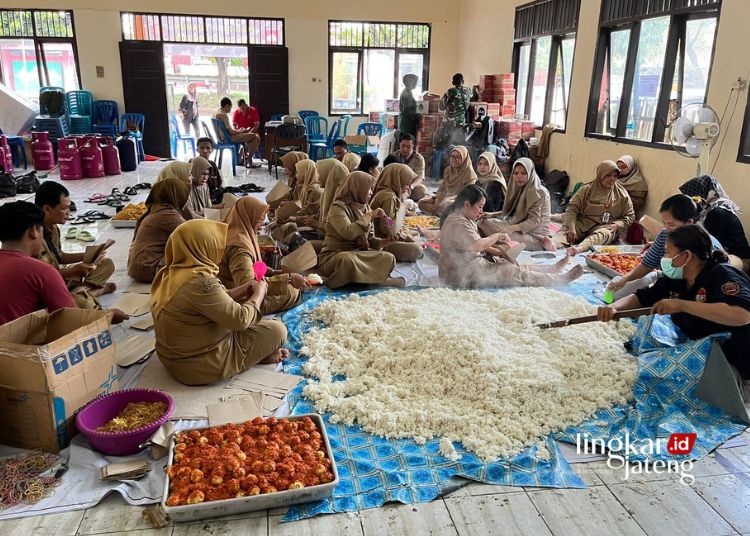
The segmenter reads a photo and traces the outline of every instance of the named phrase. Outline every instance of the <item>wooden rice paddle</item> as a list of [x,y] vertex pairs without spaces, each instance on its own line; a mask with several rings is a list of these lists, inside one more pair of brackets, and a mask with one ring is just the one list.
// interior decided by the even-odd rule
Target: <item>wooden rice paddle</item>
[[[568,325],[588,323],[597,321],[598,319],[597,315],[590,315],[592,316],[587,316],[552,322],[537,324],[535,327],[542,329],[546,329],[563,327]],[[639,308],[616,312],[613,317],[613,320],[624,318],[638,318],[638,317],[651,314],[651,308]]]

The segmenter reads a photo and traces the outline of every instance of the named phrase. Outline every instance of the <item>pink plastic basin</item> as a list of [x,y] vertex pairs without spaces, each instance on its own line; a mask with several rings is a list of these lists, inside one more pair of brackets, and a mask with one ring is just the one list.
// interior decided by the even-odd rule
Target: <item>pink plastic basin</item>
[[[174,409],[173,398],[161,390],[143,389],[136,388],[118,391],[95,399],[78,412],[76,419],[76,427],[88,440],[91,446],[96,450],[105,454],[121,456],[134,454],[142,450],[139,445],[146,441],[154,432],[168,420]],[[115,417],[131,402],[166,402],[167,410],[161,418],[147,425],[125,432],[97,432],[97,428],[105,424]]]

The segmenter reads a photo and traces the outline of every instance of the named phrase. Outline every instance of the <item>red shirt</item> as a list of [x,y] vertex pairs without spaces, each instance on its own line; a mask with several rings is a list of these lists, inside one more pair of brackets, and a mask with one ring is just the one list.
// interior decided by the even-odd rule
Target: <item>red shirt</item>
[[232,117],[232,121],[236,129],[245,128],[253,128],[256,122],[260,121],[259,115],[255,107],[249,106],[244,114],[240,108],[238,108],[234,111]]
[[31,313],[46,308],[50,313],[62,308],[76,308],[75,304],[60,273],[52,266],[42,261],[33,258],[22,252],[9,250],[0,250],[0,303],[0,325],[4,324]]

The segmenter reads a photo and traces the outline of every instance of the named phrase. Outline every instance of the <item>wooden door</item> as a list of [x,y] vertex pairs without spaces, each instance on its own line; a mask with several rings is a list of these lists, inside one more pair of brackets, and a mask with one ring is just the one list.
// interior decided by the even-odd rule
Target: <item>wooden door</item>
[[273,114],[289,114],[288,69],[288,48],[279,46],[255,46],[249,47],[250,87],[250,103],[257,108],[260,116],[261,125],[270,119]]

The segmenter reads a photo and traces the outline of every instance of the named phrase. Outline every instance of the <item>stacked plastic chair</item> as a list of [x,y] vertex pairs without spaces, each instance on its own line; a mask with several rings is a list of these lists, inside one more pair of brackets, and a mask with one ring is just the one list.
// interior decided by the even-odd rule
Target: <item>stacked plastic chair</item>
[[139,161],[140,162],[145,160],[145,153],[143,147],[143,136],[145,124],[145,116],[140,113],[124,113],[120,119],[120,132],[129,132],[130,137],[134,139],[136,143]]
[[119,112],[117,102],[112,100],[98,100],[93,102],[93,119],[92,132],[112,137],[115,140],[119,132]]
[[[66,108],[65,90],[61,87],[45,86],[40,89],[40,114],[35,118],[33,130],[38,131],[45,131],[49,132],[49,139],[55,147],[58,139],[68,136],[70,132]],[[59,107],[53,108],[53,103],[59,103]]]
[[194,158],[196,155],[196,147],[195,138],[189,134],[181,133],[178,120],[174,114],[170,114],[170,138],[172,151],[172,155],[174,158],[178,158],[178,143],[182,144],[183,151],[187,155],[189,145],[192,150],[193,156]]
[[86,134],[91,133],[92,129],[93,103],[93,96],[91,92],[83,90],[75,90],[66,93],[66,99],[67,109],[70,125],[70,130],[72,134]]
[[[22,158],[23,161],[23,166],[26,170],[28,163],[24,140],[22,136],[10,136],[6,135],[12,154],[13,163],[15,167],[20,167]],[[0,128],[0,135],[4,135],[4,132]]]

